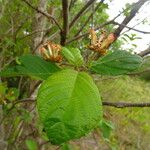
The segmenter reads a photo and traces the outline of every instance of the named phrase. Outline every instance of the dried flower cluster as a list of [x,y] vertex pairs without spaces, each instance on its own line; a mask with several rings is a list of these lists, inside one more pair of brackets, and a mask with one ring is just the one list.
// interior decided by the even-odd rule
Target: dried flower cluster
[[102,56],[106,54],[107,53],[107,49],[108,49],[111,43],[113,43],[116,38],[114,34],[115,33],[110,33],[107,37],[106,31],[102,31],[100,36],[98,40],[98,38],[95,31],[93,30],[95,29],[91,29],[89,30],[91,42],[89,46],[88,47],[89,49],[99,53],[100,56]]
[[46,60],[52,61],[53,62],[57,62],[58,63],[62,61],[62,57],[60,53],[62,49],[62,47],[58,44],[53,43],[50,41],[48,41],[40,47],[39,51],[42,57]]

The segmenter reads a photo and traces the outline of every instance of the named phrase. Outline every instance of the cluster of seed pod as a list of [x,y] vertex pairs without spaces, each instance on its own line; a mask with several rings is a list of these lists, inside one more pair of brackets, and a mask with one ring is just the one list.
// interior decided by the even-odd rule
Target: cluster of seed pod
[[106,54],[107,52],[108,47],[109,49],[110,44],[114,42],[116,38],[114,33],[110,33],[108,36],[106,33],[106,31],[102,31],[100,37],[98,38],[94,29],[90,29],[89,31],[91,42],[89,46],[88,47],[89,49],[93,51],[98,52],[100,56],[102,56]]
[[60,53],[62,49],[62,47],[58,44],[56,44],[50,41],[48,41],[40,47],[39,50],[40,55],[46,60],[49,61],[60,63],[62,61],[62,57]]
[[[116,38],[114,33],[111,33],[107,35],[106,31],[102,31],[100,37],[98,38],[95,31],[93,30],[95,29],[90,29],[89,31],[91,42],[89,46],[88,44],[88,48],[93,51],[98,52],[100,56],[102,56],[106,54],[107,52],[108,47],[109,49],[110,44],[114,42]],[[50,41],[47,41],[46,43],[42,45],[39,49],[40,54],[45,60],[59,63],[62,62],[62,57],[61,53],[62,47],[58,44],[56,44]]]

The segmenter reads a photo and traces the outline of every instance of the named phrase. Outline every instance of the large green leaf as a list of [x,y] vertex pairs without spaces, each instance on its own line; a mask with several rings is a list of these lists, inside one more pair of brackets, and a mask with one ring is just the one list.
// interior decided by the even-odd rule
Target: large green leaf
[[131,72],[135,70],[140,66],[142,62],[142,58],[141,57],[137,55],[131,54],[129,52],[125,51],[122,51],[118,50],[120,51],[115,51],[105,56],[98,59],[97,61],[93,62],[92,63],[90,67],[91,70],[99,74],[108,75],[118,75],[125,74]]
[[59,70],[60,70],[54,63],[48,62],[44,60],[38,56],[30,55],[25,55],[20,57],[19,58],[19,64],[18,64],[15,66],[10,67],[10,66],[5,68],[4,70],[0,71],[0,76],[6,77],[17,76],[26,75],[24,76],[29,76],[40,79],[44,80],[48,78],[51,74]]
[[75,66],[79,66],[83,65],[83,58],[79,49],[77,48],[69,48],[63,47],[62,53],[64,57],[68,60],[69,63],[75,65]]
[[44,128],[50,140],[54,144],[60,144],[69,140],[79,138],[89,132],[98,125],[99,122],[102,118],[102,110],[101,101],[98,89],[89,75],[83,72],[78,72],[70,69],[66,69],[56,73],[49,77],[41,86],[38,93],[37,99],[37,103],[39,115],[44,125]]

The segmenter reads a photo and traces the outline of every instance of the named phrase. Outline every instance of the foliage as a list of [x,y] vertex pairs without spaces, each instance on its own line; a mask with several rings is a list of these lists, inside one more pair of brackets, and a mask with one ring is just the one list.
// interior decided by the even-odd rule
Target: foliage
[[124,51],[115,51],[109,54],[104,57],[100,58],[96,61],[92,62],[91,66],[91,70],[97,73],[107,75],[116,75],[125,74],[135,70],[138,69],[141,64],[142,60],[142,58],[140,56],[132,55],[128,52]]
[[36,142],[32,140],[26,140],[26,144],[28,148],[28,150],[37,150],[38,148]]
[[140,77],[145,80],[150,81],[150,75],[149,77],[150,71],[150,58],[148,55],[143,61],[142,65],[139,69],[139,72],[141,72],[141,74],[139,74]]
[[[108,144],[114,146],[114,144],[119,146],[119,148],[124,147],[127,149],[131,149],[135,150],[139,147],[145,149],[145,145],[149,147],[148,141],[149,141],[150,130],[149,126],[150,122],[150,116],[149,118],[150,109],[148,108],[129,108],[121,109],[109,108],[105,107],[104,110],[105,115],[106,119],[113,122],[115,129],[111,133]],[[118,77],[104,77],[98,81],[97,80],[97,85],[99,89],[104,100],[115,102],[121,101],[130,102],[149,102],[150,100],[150,95],[149,91],[150,83],[145,81],[138,78],[126,76],[122,76]],[[137,138],[140,137],[140,145],[137,144]]]
[[[121,75],[124,75],[142,71],[149,67],[149,59],[143,59],[139,56],[126,51],[121,46],[126,42],[130,42],[141,38],[134,34],[124,34],[122,38],[111,41],[104,37],[101,31],[96,31],[99,36],[92,44],[92,37],[88,38],[88,34],[81,40],[74,40],[70,43],[69,40],[88,32],[90,27],[96,27],[105,23],[109,20],[109,15],[106,13],[109,8],[107,3],[102,3],[94,13],[94,8],[98,6],[98,2],[89,7],[76,21],[69,31],[66,38],[67,41],[61,45],[53,43],[59,43],[65,34],[63,17],[62,12],[62,4],[60,0],[54,0],[48,1],[46,10],[48,15],[50,15],[44,23],[44,29],[33,30],[37,26],[42,18],[38,9],[41,1],[35,0],[31,2],[32,7],[19,0],[8,1],[10,0],[0,1],[2,10],[0,17],[0,23],[2,26],[0,29],[0,68],[0,103],[2,106],[2,120],[0,117],[0,128],[3,124],[6,132],[6,139],[8,143],[8,149],[16,148],[27,149],[31,150],[42,149],[43,144],[47,150],[49,146],[56,149],[56,145],[60,146],[64,149],[77,149],[78,139],[86,138],[95,139],[91,135],[100,137],[96,143],[101,143],[107,146],[108,149],[115,149],[120,148],[119,142],[120,134],[114,132],[119,130],[114,124],[119,124],[120,133],[125,132],[120,129],[122,124],[117,122],[119,117],[120,121],[126,113],[127,117],[123,121],[123,126],[127,125],[127,119],[135,118],[136,122],[141,122],[140,126],[144,132],[149,131],[149,127],[144,119],[149,119],[146,111],[137,110],[137,116],[132,109],[130,114],[126,109],[122,111],[122,114],[117,111],[103,108],[101,100],[106,100],[119,101],[120,99],[130,101],[146,99],[149,91],[149,86],[146,82]],[[69,8],[69,23],[73,20],[77,13],[85,6],[85,1],[74,1],[74,6]],[[109,24],[105,26],[106,36],[113,34],[115,29],[113,24]],[[122,15],[129,16],[132,8],[128,3]],[[34,48],[34,43],[37,38],[41,39],[41,43]],[[48,56],[47,58],[43,57],[43,46]],[[116,118],[109,117],[108,113],[115,113]],[[60,31],[54,19],[58,21],[58,23],[62,29]],[[95,46],[93,50],[89,50],[89,46]],[[41,51],[41,56],[37,55],[39,48]],[[60,58],[64,58],[54,62],[54,58]],[[86,24],[87,19],[91,14],[91,17]],[[50,45],[49,39],[53,41]],[[106,53],[99,53],[104,50]],[[50,17],[55,17],[51,21]],[[134,92],[129,94],[134,88]],[[126,87],[127,82],[132,82],[127,85]],[[117,83],[114,79],[117,78]]]
[[[42,85],[39,90],[39,93],[37,97],[37,102],[39,114],[45,130],[52,144],[61,144],[75,138],[79,138],[89,132],[98,125],[101,120],[101,108],[100,96],[96,86],[88,74],[71,70],[64,70],[60,72],[56,73],[54,72],[58,71],[57,67],[53,64],[49,62],[49,63],[36,56],[29,55],[23,56],[19,59],[19,64],[13,68],[7,68],[0,74],[6,77],[12,74],[14,76],[23,75],[27,75],[36,77],[40,77],[40,79],[45,79],[52,73],[54,74],[48,78]],[[141,62],[141,58],[139,56],[133,55],[128,52],[122,51],[116,51],[105,56],[97,60],[100,63],[95,63],[98,70],[102,69],[102,73],[113,75],[118,75],[130,72],[137,69]],[[82,58],[78,50],[77,53],[72,53],[72,61],[75,65],[81,63],[81,60],[77,58]],[[65,53],[66,58],[70,61],[70,53]],[[110,69],[102,66],[108,66],[108,62],[110,65]],[[90,68],[94,69],[94,65]],[[114,67],[112,69],[111,65]],[[76,49],[72,49],[75,51]]]
[[82,58],[80,50],[76,48],[66,48],[64,47],[62,51],[63,56],[67,59],[70,64],[77,66],[82,66],[83,64],[83,58]]
[[39,57],[40,56],[27,55],[23,55],[25,56],[22,56],[17,59],[17,63],[18,63],[16,66],[12,67],[7,67],[3,70],[0,72],[0,76],[4,77],[19,76],[23,75],[28,76],[29,76],[39,79],[44,80],[53,73],[58,71],[59,69],[54,63],[48,62],[47,62]]
[[99,127],[102,131],[103,135],[103,137],[107,140],[110,138],[112,130],[114,129],[114,127],[111,122],[110,122],[103,120],[102,122],[101,120]]

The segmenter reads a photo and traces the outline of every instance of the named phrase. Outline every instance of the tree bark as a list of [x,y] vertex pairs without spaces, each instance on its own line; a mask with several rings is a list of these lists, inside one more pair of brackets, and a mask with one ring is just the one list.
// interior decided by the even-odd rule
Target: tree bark
[[139,1],[132,5],[132,8],[130,13],[129,16],[125,17],[125,18],[116,30],[115,33],[116,37],[120,37],[119,36],[121,32],[125,27],[125,25],[127,25],[135,16],[139,10],[144,4],[145,3],[149,0],[139,0]]
[[[1,123],[0,126],[0,150],[7,150],[7,142],[5,140],[5,131],[3,123]],[[3,119],[3,112],[2,105],[0,105],[0,123]],[[0,82],[1,84],[1,79]]]
[[137,55],[141,55],[139,56],[143,57],[147,55],[150,54],[150,45],[146,50],[142,51]]
[[[46,20],[45,16],[44,16],[40,13],[37,12],[35,15],[35,20],[33,24],[33,31],[41,30],[41,31],[45,29],[46,24]],[[42,32],[40,32],[36,34],[35,35],[33,38],[33,44],[32,48],[35,52],[36,53],[37,53],[37,49],[40,44],[42,40],[44,35],[44,31]],[[46,11],[47,4],[47,0],[40,0],[38,5],[38,9],[44,12]]]
[[60,40],[61,45],[63,45],[64,46],[66,42],[67,37],[69,30],[69,23],[68,25],[69,21],[69,4],[68,0],[62,0],[62,6],[63,20],[63,28],[61,32],[61,42]]

